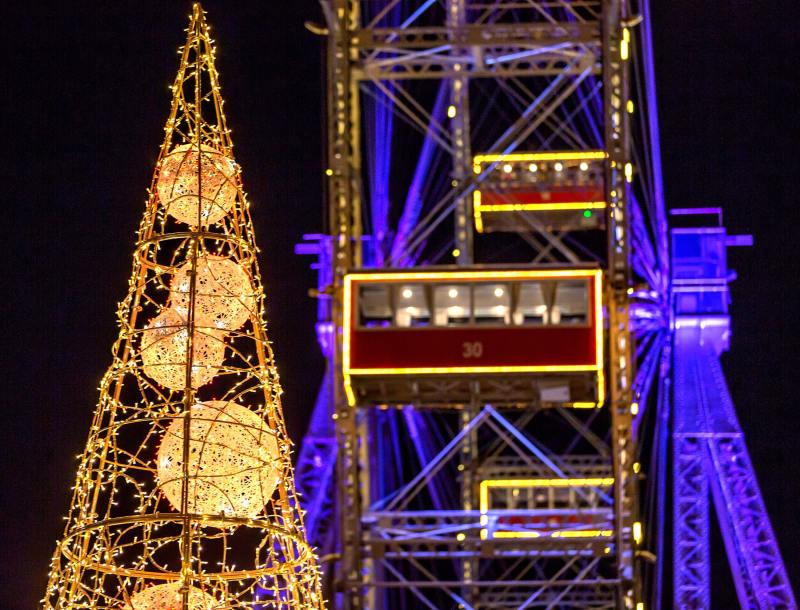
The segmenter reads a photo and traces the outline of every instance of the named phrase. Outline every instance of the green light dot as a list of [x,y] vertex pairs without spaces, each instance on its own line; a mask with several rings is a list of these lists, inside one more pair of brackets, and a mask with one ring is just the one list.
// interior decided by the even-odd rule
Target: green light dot
[[586,210],[582,213],[585,218],[589,218],[592,217],[592,211],[590,210]]

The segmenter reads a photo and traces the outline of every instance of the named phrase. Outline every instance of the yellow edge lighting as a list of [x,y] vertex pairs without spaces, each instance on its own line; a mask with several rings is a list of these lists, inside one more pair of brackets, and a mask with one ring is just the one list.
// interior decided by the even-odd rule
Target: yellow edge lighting
[[597,366],[597,400],[599,406],[603,404],[605,400],[605,381],[603,369],[604,361],[603,345],[604,333],[603,311],[602,304],[602,275],[598,272],[594,277],[594,295],[595,309],[594,314],[596,351],[595,362]]
[[[417,280],[438,280],[445,279],[455,281],[507,279],[571,278],[578,277],[599,278],[601,274],[600,269],[526,269],[524,270],[502,270],[468,271],[461,272],[453,271],[378,273],[353,273],[345,276],[345,290],[353,280],[385,281],[390,280],[410,281]],[[348,306],[346,294],[345,296],[345,306]]]
[[598,367],[594,365],[539,365],[537,366],[469,366],[443,367],[369,368],[348,368],[347,373],[353,375],[414,374],[491,373],[514,373],[537,372],[586,372],[597,371]]
[[522,162],[527,161],[574,160],[584,160],[605,159],[607,155],[604,151],[563,151],[559,152],[512,153],[500,154],[488,154],[476,155],[473,159],[473,163],[476,165],[484,163],[492,163],[496,161]]
[[478,204],[480,213],[495,212],[528,211],[548,211],[571,210],[600,209],[605,209],[607,204],[603,201],[587,201],[584,202],[535,203],[515,204],[488,204],[486,205]]
[[[480,533],[481,539],[488,539],[488,529],[484,528],[488,525],[488,497],[490,488],[533,487],[563,487],[582,486],[607,487],[614,484],[614,478],[597,478],[547,479],[501,479],[481,481],[479,490],[480,522],[483,527]],[[550,537],[573,538],[606,537],[613,535],[610,530],[567,530],[553,532]],[[492,538],[536,538],[541,536],[540,532],[530,531],[497,531],[492,533]]]
[[[488,503],[488,488],[547,487],[597,486],[601,487],[614,485],[614,477],[591,477],[589,478],[560,478],[538,479],[489,479],[481,481],[481,494],[486,489],[487,494],[486,498]],[[481,511],[485,508],[481,497]]]
[[642,523],[637,521],[633,523],[632,534],[634,540],[636,544],[641,544],[643,537],[643,532]]
[[[603,405],[605,398],[605,384],[603,368],[602,277],[602,271],[595,269],[563,269],[553,270],[477,271],[458,274],[451,272],[360,273],[346,275],[344,279],[343,312],[343,336],[342,353],[345,391],[349,406],[354,406],[356,402],[350,379],[351,375],[433,374],[507,373],[570,372],[597,372],[598,397],[597,406]],[[469,280],[531,279],[544,278],[566,278],[585,277],[594,279],[595,297],[595,322],[596,360],[594,365],[503,366],[439,367],[357,369],[350,368],[350,328],[352,313],[352,281],[357,280],[382,281],[394,280],[403,281],[448,279]],[[589,408],[588,403],[582,404],[580,408]]]
[[630,32],[628,28],[623,28],[622,34],[622,38],[620,42],[620,58],[624,61],[628,60],[629,54]]
[[613,534],[613,530],[563,530],[559,531],[556,531],[551,534],[551,537],[556,538],[583,538],[606,537],[611,537]]
[[583,401],[574,402],[564,403],[564,407],[565,406],[578,409],[590,409],[597,408],[601,405],[595,402]]
[[484,233],[484,228],[481,213],[481,192],[478,190],[476,190],[473,195],[473,213],[476,230],[480,233]]
[[492,538],[537,538],[541,536],[540,532],[532,531],[498,531],[493,533]]

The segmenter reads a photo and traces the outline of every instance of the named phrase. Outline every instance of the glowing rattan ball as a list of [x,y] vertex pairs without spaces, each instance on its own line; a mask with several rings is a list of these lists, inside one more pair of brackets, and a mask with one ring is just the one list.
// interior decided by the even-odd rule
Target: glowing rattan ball
[[159,585],[151,586],[131,596],[130,603],[124,606],[125,610],[215,610],[219,607],[217,600],[211,596],[194,587],[190,587],[188,605],[186,609],[182,606],[181,584],[177,582]]
[[218,151],[206,145],[201,146],[202,151],[199,169],[197,147],[193,144],[184,144],[175,148],[162,159],[156,187],[160,201],[165,205],[169,214],[179,221],[193,226],[206,225],[218,222],[230,211],[236,201],[237,189],[235,179],[236,167],[233,161]]
[[[280,452],[275,434],[256,413],[234,402],[224,401],[210,401],[197,404],[190,409],[189,478],[188,513],[242,517],[256,517],[272,495],[282,475]],[[180,507],[183,470],[184,417],[178,416],[170,424],[159,449],[157,458],[158,476],[163,493],[174,507]]]
[[[151,321],[141,333],[141,353],[144,373],[161,385],[174,390],[186,389],[186,377],[188,328],[185,319],[176,312],[168,308]],[[216,375],[224,359],[225,352],[224,335],[221,331],[207,328],[197,327],[193,334],[191,383],[193,388],[201,387],[212,380]]]
[[[234,330],[242,326],[248,319],[256,304],[255,292],[248,274],[242,266],[230,258],[214,255],[200,255],[197,260],[197,269],[195,289],[194,315],[198,325],[228,330]],[[172,279],[170,301],[172,307],[180,314],[186,316],[189,308],[191,281],[190,273],[192,264],[190,260],[179,268]]]

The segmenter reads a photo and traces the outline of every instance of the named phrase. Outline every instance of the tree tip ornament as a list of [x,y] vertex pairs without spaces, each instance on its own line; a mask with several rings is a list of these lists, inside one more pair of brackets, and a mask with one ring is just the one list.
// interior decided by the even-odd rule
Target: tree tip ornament
[[306,539],[280,401],[282,393],[262,313],[264,300],[253,227],[222,106],[213,49],[202,9],[194,4],[187,42],[183,48],[164,140],[153,176],[148,203],[139,229],[128,293],[117,310],[122,326],[113,350],[113,361],[101,384],[99,401],[80,462],[65,531],[56,548],[43,605],[44,610],[267,610],[323,610],[317,560]]

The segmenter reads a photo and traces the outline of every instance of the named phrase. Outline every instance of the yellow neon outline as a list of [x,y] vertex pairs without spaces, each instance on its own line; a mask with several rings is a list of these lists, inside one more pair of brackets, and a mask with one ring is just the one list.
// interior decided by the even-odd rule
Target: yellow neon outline
[[584,202],[535,203],[515,204],[489,204],[485,205],[479,204],[480,212],[485,213],[513,211],[547,211],[570,210],[603,209],[607,207],[605,201],[588,201]]
[[565,403],[565,406],[578,409],[590,409],[597,408],[600,406],[597,402],[581,401],[573,402]]
[[[548,211],[594,209],[605,209],[607,206],[606,202],[571,202],[547,204],[500,204],[482,205],[481,198],[481,192],[478,188],[473,194],[473,214],[476,230],[480,233],[484,232],[482,213],[490,213],[530,211]],[[488,154],[476,155],[473,159],[473,171],[477,174],[482,173],[482,164],[502,161],[517,162],[522,162],[568,160],[594,160],[605,159],[608,155],[603,151],[586,151],[580,152],[568,151],[560,152],[515,153],[501,154]]]
[[355,367],[347,370],[352,375],[375,375],[398,374],[453,374],[476,373],[513,373],[536,372],[588,372],[597,371],[598,367],[594,365],[540,365],[530,366],[523,365],[519,366],[484,366],[436,367],[412,367],[404,368],[396,367],[359,369]]
[[[605,398],[605,387],[603,369],[602,272],[598,269],[538,269],[536,270],[458,271],[375,273],[359,273],[347,274],[344,278],[343,313],[343,334],[342,353],[345,391],[349,406],[354,406],[356,401],[351,384],[351,375],[453,374],[531,373],[550,372],[597,372],[598,405],[603,405]],[[352,281],[367,280],[374,282],[396,280],[401,281],[430,280],[484,280],[557,278],[573,278],[577,277],[593,278],[594,282],[596,355],[594,365],[485,366],[437,367],[395,367],[360,369],[350,367],[350,336],[352,316]]]
[[[509,531],[502,531],[494,532],[492,538],[536,538],[541,537],[541,533],[532,530],[530,531],[521,531],[517,532]],[[484,533],[487,530],[482,530],[481,538],[485,540]],[[488,535],[488,532],[485,534]]]
[[596,268],[576,269],[564,268],[562,269],[528,269],[506,270],[458,271],[439,271],[387,272],[370,273],[362,272],[347,274],[344,279],[346,284],[354,280],[386,281],[397,279],[402,281],[451,279],[456,280],[466,280],[521,279],[586,277],[590,278],[601,275],[602,271]]
[[641,543],[643,538],[643,530],[642,523],[638,521],[633,523],[632,534],[634,541],[637,545]]
[[473,192],[473,214],[476,230],[480,233],[484,233],[484,227],[482,215],[486,213],[520,212],[527,211],[539,212],[554,211],[587,210],[587,209],[598,210],[604,210],[607,206],[606,202],[602,201],[569,202],[547,203],[505,204],[482,204],[482,196],[480,191]]
[[[479,509],[481,514],[480,523],[484,527],[480,533],[481,539],[487,539],[488,535],[488,516],[489,488],[536,487],[574,487],[579,486],[608,487],[614,484],[614,477],[591,477],[589,478],[578,478],[522,479],[487,479],[480,482],[479,489]],[[606,536],[605,532],[610,530],[567,530],[550,533],[550,537],[593,537]],[[492,538],[532,538],[541,537],[540,533],[533,531],[497,531],[492,534]]]
[[481,212],[482,207],[481,202],[481,191],[477,190],[473,194],[473,215],[476,229],[479,233],[483,233],[484,229],[482,217]]
[[497,161],[541,161],[574,160],[587,160],[604,159],[608,156],[605,151],[594,150],[594,151],[559,151],[538,152],[495,154],[481,154],[473,157],[473,164],[478,165],[484,163],[491,163]]
[[605,401],[605,380],[603,368],[604,362],[603,342],[604,338],[603,309],[603,293],[602,276],[599,272],[594,279],[595,312],[594,312],[596,349],[595,360],[598,367],[597,384],[597,395],[598,405],[602,405]]
[[581,538],[604,537],[611,537],[613,534],[613,530],[560,530],[552,533],[550,537],[557,538]]

